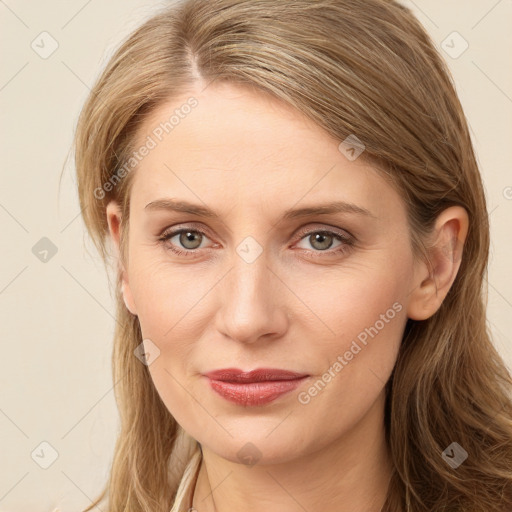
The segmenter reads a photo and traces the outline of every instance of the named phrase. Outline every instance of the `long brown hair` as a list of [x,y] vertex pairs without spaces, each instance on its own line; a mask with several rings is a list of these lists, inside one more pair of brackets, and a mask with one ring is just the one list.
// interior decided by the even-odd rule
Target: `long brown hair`
[[[512,511],[512,377],[493,345],[486,320],[486,279],[489,247],[489,226],[485,195],[467,124],[449,70],[422,26],[408,9],[391,0],[186,0],[163,9],[137,29],[114,54],[89,95],[79,119],[75,139],[75,157],[80,203],[87,230],[107,265],[109,261],[106,204],[115,199],[122,206],[121,261],[127,264],[126,239],[132,171],[125,167],[134,151],[135,134],[150,112],[162,103],[188,91],[195,82],[227,81],[247,85],[277,97],[303,113],[341,142],[353,133],[366,145],[362,158],[374,162],[405,200],[415,255],[429,259],[424,241],[440,212],[449,206],[460,205],[468,212],[470,225],[458,274],[440,309],[426,321],[408,320],[399,355],[387,385],[386,432],[394,467],[384,512]],[[158,396],[147,368],[133,355],[142,338],[138,319],[127,311],[119,290],[120,279],[117,273],[117,322],[114,341],[113,373],[121,423],[109,480],[103,493],[87,511],[108,496],[108,512],[167,512],[182,499],[177,495],[178,485],[192,478],[189,461],[198,454],[196,445],[181,429]],[[441,454],[456,441],[469,454],[455,470]]]

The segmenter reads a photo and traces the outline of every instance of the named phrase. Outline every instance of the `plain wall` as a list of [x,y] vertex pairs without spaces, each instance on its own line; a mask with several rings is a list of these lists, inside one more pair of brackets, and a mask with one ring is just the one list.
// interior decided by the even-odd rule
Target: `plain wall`
[[[114,302],[103,265],[86,235],[79,211],[73,165],[66,165],[59,191],[59,178],[71,143],[77,117],[92,84],[119,41],[163,3],[138,0],[28,2],[12,0],[0,3],[2,62],[0,73],[0,107],[2,112],[0,214],[1,237],[0,298],[2,349],[0,363],[0,512],[77,511],[87,507],[106,481],[118,427],[110,366],[114,320]],[[512,218],[512,72],[508,58],[512,53],[512,1],[474,0],[447,2],[443,0],[419,0],[402,2],[412,8],[441,49],[446,40],[453,56],[462,49],[463,40],[451,34],[456,30],[470,45],[457,59],[440,49],[452,71],[470,126],[488,197],[492,237],[489,282],[488,319],[498,349],[512,369],[512,276],[510,269],[512,250],[510,222]],[[53,448],[59,455],[47,470],[39,465],[50,462]],[[49,250],[46,263],[36,256],[45,250]],[[59,48],[49,55],[56,40]]]

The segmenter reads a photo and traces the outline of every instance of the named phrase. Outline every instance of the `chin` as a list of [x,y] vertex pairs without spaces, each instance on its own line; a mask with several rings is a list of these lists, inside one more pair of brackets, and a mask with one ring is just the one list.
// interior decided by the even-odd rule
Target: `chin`
[[268,465],[284,463],[288,462],[301,456],[304,451],[304,447],[299,445],[299,440],[289,435],[283,435],[284,431],[280,433],[276,431],[268,434],[271,430],[260,430],[256,428],[253,435],[247,429],[243,435],[230,437],[225,435],[221,441],[217,436],[211,443],[205,443],[201,442],[203,449],[207,449],[213,452],[218,456],[237,464],[245,465],[249,467],[256,465]]

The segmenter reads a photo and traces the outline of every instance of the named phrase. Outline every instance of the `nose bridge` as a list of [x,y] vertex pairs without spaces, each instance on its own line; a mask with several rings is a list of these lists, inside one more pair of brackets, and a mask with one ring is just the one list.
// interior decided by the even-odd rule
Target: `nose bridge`
[[[271,272],[268,267],[270,263],[269,251],[267,246],[269,241],[269,233],[263,232],[261,227],[256,226],[253,219],[263,216],[259,206],[253,206],[245,215],[239,225],[239,236],[245,230],[245,235],[238,244],[233,246],[230,256],[230,264],[232,268],[228,280],[230,284],[228,294],[239,301],[240,308],[258,307],[257,303],[271,292],[270,288],[275,284],[271,278]],[[225,297],[228,301],[231,297]]]
[[244,259],[244,256],[238,253],[233,255],[232,262],[232,270],[229,275],[228,280],[228,289],[225,298],[227,304],[229,304],[233,314],[243,317],[253,316],[258,309],[271,309],[272,303],[272,292],[273,284],[270,277],[271,272],[268,267],[268,259],[265,253],[261,253],[254,261]]
[[223,281],[218,329],[232,338],[247,342],[256,341],[260,336],[279,333],[285,326],[286,315],[277,299],[281,296],[276,289],[278,282],[270,268],[267,253],[263,251],[254,259],[248,257],[255,248],[250,245],[252,241],[248,241],[249,251],[244,252],[243,249],[247,249],[243,242],[233,253],[231,261],[231,270]]
[[267,256],[264,252],[252,261],[246,259],[238,252],[233,257],[232,263],[233,267],[230,273],[231,287],[230,293],[240,300],[243,307],[247,306],[246,302],[250,302],[253,306],[259,299],[263,299],[268,293],[271,286],[269,275],[268,260]]

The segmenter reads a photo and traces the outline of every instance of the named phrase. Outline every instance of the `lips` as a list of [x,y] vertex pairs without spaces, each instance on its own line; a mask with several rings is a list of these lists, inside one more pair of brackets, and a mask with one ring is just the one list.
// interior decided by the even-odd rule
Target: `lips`
[[210,371],[204,375],[209,379],[211,389],[228,401],[239,405],[250,406],[263,405],[275,400],[285,394],[297,388],[309,375],[280,369],[274,369],[266,368],[258,369],[248,372],[233,368]]
[[226,382],[245,383],[268,381],[280,381],[298,379],[306,376],[307,375],[285,370],[265,368],[257,369],[247,372],[234,368],[216,370],[205,374],[209,378],[214,380]]

